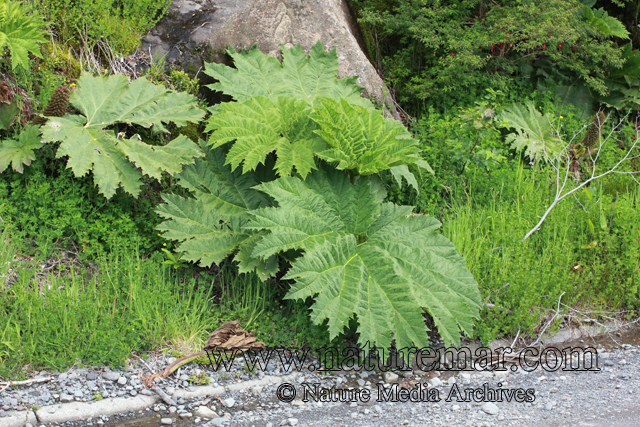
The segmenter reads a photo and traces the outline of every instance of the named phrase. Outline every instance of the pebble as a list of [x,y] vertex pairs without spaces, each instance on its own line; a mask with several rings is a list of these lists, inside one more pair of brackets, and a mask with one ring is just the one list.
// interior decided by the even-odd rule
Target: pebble
[[287,421],[289,426],[294,426],[298,424],[298,419],[294,418],[289,418]]
[[127,384],[127,380],[126,377],[120,377],[117,381],[117,382],[119,385],[123,385]]
[[209,419],[218,418],[218,414],[209,408],[205,406],[199,406],[193,413],[197,416],[203,418]]
[[171,418],[162,418],[161,420],[161,424],[166,425],[171,425],[173,423],[173,419]]
[[[436,377],[429,379],[429,385],[430,383],[432,387],[437,387],[442,385],[443,384],[441,380],[437,377]],[[455,382],[455,379],[454,380]]]
[[481,409],[486,413],[490,415],[496,415],[499,411],[498,407],[493,403],[491,402],[487,402],[483,404]]
[[105,380],[110,381],[118,381],[119,377],[120,379],[120,374],[116,372],[106,372],[102,374],[102,378]]
[[386,383],[391,383],[399,379],[398,375],[392,372],[386,372],[383,374],[383,378]]
[[234,406],[235,404],[235,399],[231,398],[227,398],[222,401],[222,403],[225,407],[230,408]]

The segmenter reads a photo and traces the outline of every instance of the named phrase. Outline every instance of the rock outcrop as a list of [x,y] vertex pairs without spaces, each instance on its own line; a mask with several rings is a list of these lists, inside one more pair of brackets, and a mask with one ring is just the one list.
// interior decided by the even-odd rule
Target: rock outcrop
[[363,95],[380,104],[384,103],[393,116],[397,116],[396,110],[391,103],[385,85],[363,51],[359,29],[346,0],[175,0],[169,8],[164,18],[142,40],[142,49],[150,53],[153,58],[166,54],[166,61],[187,68],[199,69],[204,61],[221,63],[228,60],[225,54],[227,47],[248,48],[256,42],[259,50],[274,56],[279,54],[281,44],[288,48],[299,43],[306,52],[320,39],[327,50],[336,48],[340,64],[338,78],[359,75],[358,84],[365,89]]

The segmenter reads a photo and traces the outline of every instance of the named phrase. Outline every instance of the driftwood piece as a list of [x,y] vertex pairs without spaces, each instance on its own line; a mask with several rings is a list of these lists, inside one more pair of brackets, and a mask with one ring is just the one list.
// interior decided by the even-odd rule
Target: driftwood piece
[[176,403],[172,400],[170,396],[165,393],[160,387],[156,386],[152,386],[150,389],[156,393],[164,402],[170,406],[176,406]]
[[180,367],[200,357],[205,355],[207,351],[230,351],[239,350],[243,352],[267,348],[264,343],[256,340],[254,336],[239,326],[237,321],[232,321],[224,324],[212,332],[206,345],[203,351],[185,356],[176,360],[172,363],[160,374],[153,374],[148,377],[145,382],[147,387],[151,388],[155,378],[166,378]]

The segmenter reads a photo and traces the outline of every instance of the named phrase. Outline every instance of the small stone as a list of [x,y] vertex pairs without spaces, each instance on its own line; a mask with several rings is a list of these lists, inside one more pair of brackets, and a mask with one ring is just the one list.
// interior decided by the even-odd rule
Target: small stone
[[223,399],[222,403],[225,407],[230,408],[234,406],[235,404],[235,400],[232,398],[228,398],[224,400]]
[[91,372],[87,374],[86,378],[88,381],[92,381],[97,379],[97,374],[95,372]]
[[63,373],[58,376],[58,380],[61,382],[65,381],[68,378],[68,374],[67,373]]
[[498,407],[494,404],[490,402],[487,402],[483,404],[481,409],[486,413],[490,415],[496,415],[499,411]]
[[173,414],[174,413],[178,410],[177,409],[175,406],[170,406],[169,409],[169,413]]
[[62,393],[60,396],[60,401],[64,403],[70,402],[73,401],[73,396],[69,395],[65,393]]
[[447,381],[448,384],[451,385],[456,384],[456,380],[454,376],[450,377]]
[[454,405],[453,404],[452,409],[453,411],[457,411],[460,410],[460,405],[456,405],[458,404]]
[[183,413],[179,414],[179,417],[184,419],[191,418],[193,415],[191,413],[185,412],[187,413]]
[[121,385],[125,385],[127,383],[127,379],[124,377],[120,377],[117,381],[118,384]]
[[619,364],[622,365],[626,365],[627,363],[628,362],[624,359],[623,359],[619,361]]
[[548,411],[549,410],[550,410],[555,406],[555,402],[554,401],[550,401],[545,404],[544,409]]
[[197,416],[203,418],[209,419],[218,418],[218,414],[209,408],[205,406],[199,406],[193,413]]
[[289,418],[288,421],[288,425],[290,426],[294,426],[298,424],[298,419],[294,418]]
[[25,422],[25,427],[34,427],[31,423],[27,422],[26,424]]
[[436,387],[441,385],[443,384],[441,380],[439,378],[435,377],[429,380],[429,385],[430,383],[432,387]]
[[362,387],[363,386],[365,385],[365,381],[362,379],[358,379],[357,381],[358,385]]
[[87,388],[92,389],[96,388],[96,384],[95,381],[87,381]]
[[538,378],[537,381],[541,382],[542,381],[546,380],[546,376],[542,376]]
[[262,392],[263,388],[262,386],[255,386],[257,387],[253,387],[253,390],[252,388],[253,393],[258,394]]
[[136,390],[131,390],[130,393],[131,396],[136,396],[138,394]]
[[161,424],[166,425],[171,425],[173,423],[173,419],[169,418],[162,418],[161,420]]
[[74,393],[74,397],[78,398],[82,398],[83,396],[83,392],[79,390],[76,390]]
[[392,382],[397,380],[398,379],[398,375],[392,372],[386,372],[383,374],[383,378],[386,383],[392,383]]
[[118,381],[119,377],[120,379],[120,374],[116,372],[106,372],[102,374],[102,378],[108,381]]
[[549,393],[556,393],[558,392],[558,388],[554,387],[552,387],[549,391]]
[[383,412],[382,408],[378,405],[374,405],[374,409],[377,413],[381,414]]

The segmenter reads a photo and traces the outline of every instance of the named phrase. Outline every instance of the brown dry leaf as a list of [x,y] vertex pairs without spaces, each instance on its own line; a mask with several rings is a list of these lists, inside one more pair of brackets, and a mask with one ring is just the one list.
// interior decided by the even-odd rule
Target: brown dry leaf
[[212,332],[208,341],[204,348],[205,351],[216,350],[235,350],[248,351],[266,348],[265,344],[256,340],[253,334],[246,331],[238,325],[238,321],[232,321],[224,324],[214,331]]

